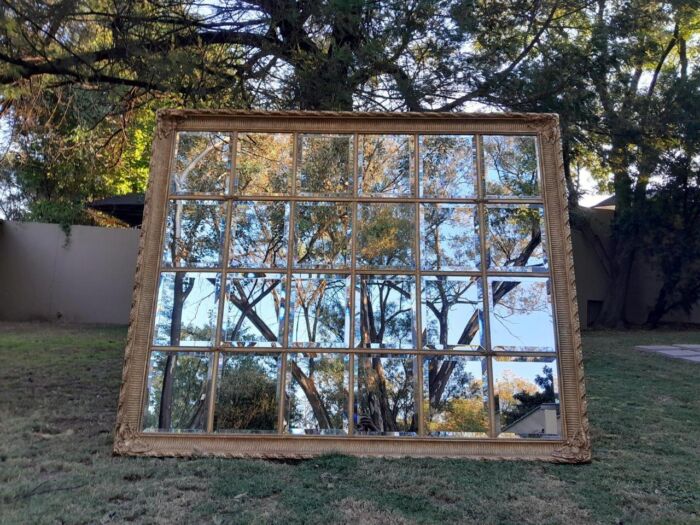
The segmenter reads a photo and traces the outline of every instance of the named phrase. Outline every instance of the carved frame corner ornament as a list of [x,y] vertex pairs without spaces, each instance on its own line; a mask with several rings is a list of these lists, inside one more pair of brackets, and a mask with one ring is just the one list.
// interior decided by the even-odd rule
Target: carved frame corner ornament
[[[563,463],[587,463],[592,459],[571,239],[558,116],[553,114],[509,113],[380,113],[283,111],[277,112],[230,110],[177,110],[158,111],[138,253],[129,328],[123,364],[122,384],[119,395],[113,452],[117,455],[190,457],[199,456],[278,458],[306,458],[328,453],[338,453],[362,456],[402,457],[406,456],[496,459],[527,459]],[[539,142],[538,154],[548,241],[559,377],[562,430],[561,439],[467,438],[336,436],[314,436],[184,433],[142,431],[147,375],[164,226],[169,196],[169,178],[178,131],[207,131],[232,133],[250,131],[299,133],[303,132],[342,133],[420,133],[536,136]]]

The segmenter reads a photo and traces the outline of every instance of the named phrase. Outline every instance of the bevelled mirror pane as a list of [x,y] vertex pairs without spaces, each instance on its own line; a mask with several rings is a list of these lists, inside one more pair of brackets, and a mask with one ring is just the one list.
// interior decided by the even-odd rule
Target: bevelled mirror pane
[[163,254],[163,266],[168,267],[215,267],[220,266],[225,226],[225,216],[226,204],[218,201],[180,200],[170,200],[168,204],[168,211]]
[[353,134],[328,135],[316,134],[303,134],[298,136],[298,158],[297,191],[301,195],[350,196],[353,192],[354,163]]
[[278,376],[280,369],[281,357],[277,354],[221,353],[219,357],[218,375],[216,385],[216,404],[214,412],[214,431],[221,433],[276,433],[278,426]]
[[478,224],[478,210],[476,205],[448,204],[421,204],[421,266],[423,270],[452,271],[477,271],[480,266],[480,254]]
[[545,247],[546,243],[544,212],[543,205],[503,205],[503,206],[486,206],[487,220],[486,244],[488,267],[492,270],[500,271],[545,272],[549,269]]
[[305,274],[298,274],[293,276],[291,289],[291,308],[289,324],[289,345],[300,347],[337,348],[346,348],[350,346],[349,337],[349,324],[350,320],[349,309],[350,277],[339,275]]
[[414,156],[413,137],[409,135],[361,135],[358,138],[358,193],[362,195],[388,197],[412,196],[414,192],[414,179],[413,172]]
[[423,340],[423,347],[431,349],[449,349],[482,350],[484,345],[483,338],[483,295],[481,277],[442,276],[423,276],[422,281],[422,305],[421,316]]
[[230,147],[230,136],[226,133],[202,132],[178,132],[176,142],[173,170],[171,174],[170,190],[172,194],[182,194],[205,193],[222,194],[227,191],[227,184],[231,168]]
[[475,198],[477,193],[476,150],[474,137],[469,135],[420,135],[419,140],[419,150],[420,160],[419,165],[420,197],[449,198]]
[[423,357],[423,411],[425,432],[430,436],[441,437],[475,438],[488,436],[489,426],[488,391],[488,375],[486,358],[480,357],[449,355]]
[[416,378],[417,370],[416,357],[400,355],[355,354],[355,363],[354,434],[362,435],[415,436],[418,430],[416,403]]
[[500,433],[499,438],[527,438],[560,439],[562,426],[559,399],[559,388],[557,362],[556,358],[540,357],[494,357],[493,362],[494,392]]
[[279,274],[252,273],[248,274],[227,274],[222,331],[222,341],[227,345],[242,347],[274,347],[281,346],[286,305],[285,275]]
[[483,136],[483,143],[485,170],[485,188],[487,197],[536,197],[540,196],[538,160],[536,138],[531,136]]
[[489,293],[489,314],[491,342],[493,350],[555,352],[555,339],[551,292],[551,284],[548,278],[490,277],[488,281]]
[[388,269],[415,269],[415,208],[414,204],[398,203],[358,203],[357,220],[357,267]]
[[150,356],[147,383],[147,394],[143,426],[145,431],[178,432],[202,432],[206,430],[208,414],[210,353],[152,352]]
[[416,348],[415,303],[415,280],[413,276],[375,275],[357,275],[355,288],[355,346],[367,348]]
[[293,164],[293,134],[275,133],[238,133],[237,138],[236,175],[236,192],[245,195],[283,195],[290,193]]
[[285,202],[244,201],[233,203],[229,263],[229,267],[248,268],[280,268],[287,266],[287,261],[289,218],[289,204]]
[[287,364],[285,422],[287,432],[292,434],[315,435],[343,435],[348,433],[349,361],[347,354],[326,354],[294,353],[287,356]]
[[348,268],[351,263],[352,213],[352,204],[340,202],[297,202],[295,207],[294,240],[295,266],[302,268]]
[[159,346],[208,346],[213,344],[218,311],[221,274],[206,272],[162,272],[160,276],[152,344]]

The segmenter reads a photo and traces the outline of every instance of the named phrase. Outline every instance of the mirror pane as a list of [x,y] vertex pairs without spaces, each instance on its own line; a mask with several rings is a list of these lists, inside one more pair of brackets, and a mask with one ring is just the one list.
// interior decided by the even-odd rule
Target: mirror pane
[[559,385],[556,359],[545,357],[493,357],[494,392],[500,432],[499,438],[534,438],[557,439],[561,437],[561,416],[559,402]]
[[295,207],[295,266],[303,268],[347,268],[351,265],[352,205],[348,203],[334,202],[298,202]]
[[289,345],[298,347],[345,348],[349,347],[349,306],[350,276],[311,274],[305,275],[299,274],[293,277],[291,291],[291,306],[289,332]]
[[474,137],[469,135],[421,135],[419,139],[420,162],[419,167],[420,187],[421,197],[454,198],[475,198],[477,194],[476,150]]
[[292,434],[306,434],[340,435],[348,433],[349,360],[347,355],[337,354],[324,354],[296,353],[287,356],[286,403],[285,412],[287,431]]
[[278,378],[281,360],[279,354],[220,353],[216,388],[216,406],[214,412],[214,431],[222,433],[276,433],[278,426]]
[[483,305],[482,282],[480,278],[455,276],[423,276],[422,281],[422,305],[421,316],[423,335],[423,347],[433,349],[450,349],[483,350]]
[[236,168],[237,176],[236,180],[237,192],[246,195],[279,195],[288,194],[290,190],[292,168],[293,164],[293,134],[275,133],[238,133],[237,138]]
[[355,354],[355,375],[354,424],[355,434],[364,435],[414,436],[417,432],[416,390],[415,386],[417,366],[415,357],[399,355]]
[[252,274],[227,274],[226,297],[224,307],[222,333],[222,340],[225,344],[240,347],[275,347],[281,345],[283,334],[284,319],[286,304],[285,276],[281,274],[250,273]]
[[486,197],[540,197],[539,176],[536,138],[531,136],[483,136],[483,142],[485,171]]
[[278,268],[287,266],[287,260],[289,217],[289,203],[282,202],[240,201],[233,204],[231,227],[229,266],[233,267],[254,268]]
[[409,135],[358,135],[358,191],[360,195],[369,195],[386,197],[397,196],[410,196],[414,195],[413,158],[413,137]]
[[152,352],[150,357],[147,384],[147,395],[144,419],[144,431],[183,432],[202,432],[206,430],[208,414],[210,353],[160,352]]
[[382,269],[415,269],[415,257],[414,253],[415,239],[415,208],[414,204],[394,203],[358,203],[357,219],[358,223],[357,240],[357,266]]
[[328,196],[353,194],[354,161],[353,134],[324,135],[320,134],[303,134],[298,137],[298,160],[297,191],[301,194],[328,195]]
[[424,428],[428,435],[438,437],[487,437],[489,429],[488,386],[488,378],[486,358],[466,356],[441,355],[423,357],[423,378]]
[[479,271],[480,255],[478,224],[478,210],[476,205],[448,204],[421,204],[421,265],[423,270],[454,271]]
[[220,265],[221,253],[225,227],[225,204],[217,201],[172,200],[168,204],[168,211],[163,254],[163,263],[165,267],[216,267]]
[[503,206],[487,206],[487,235],[486,244],[488,265],[490,269],[498,271],[529,271],[546,272],[549,268],[545,248],[545,235],[544,208],[540,205],[505,205]]
[[170,192],[175,194],[210,193],[222,194],[226,192],[227,182],[231,167],[230,152],[230,136],[226,133],[200,132],[178,132],[176,141],[174,163],[174,167],[171,177]]
[[160,276],[153,340],[153,345],[164,346],[208,346],[213,344],[217,319],[220,284],[221,277],[219,273],[199,272],[163,272]]
[[415,320],[415,280],[413,276],[373,275],[357,275],[355,287],[355,346],[367,348],[417,348]]
[[548,278],[490,277],[489,282],[489,316],[492,348],[496,350],[511,351],[542,351],[555,352],[554,325],[551,294],[551,284]]

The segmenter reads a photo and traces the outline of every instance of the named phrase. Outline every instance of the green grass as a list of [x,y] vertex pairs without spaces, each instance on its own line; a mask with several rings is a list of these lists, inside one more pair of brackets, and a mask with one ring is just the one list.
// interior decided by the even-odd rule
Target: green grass
[[0,523],[330,523],[700,523],[700,365],[634,352],[632,346],[643,343],[700,342],[700,332],[614,332],[586,334],[584,345],[594,456],[592,464],[575,466],[525,462],[497,462],[412,459],[385,460],[330,456],[299,462],[204,459],[193,460],[112,458],[111,450],[125,329],[55,326],[44,324],[0,324]]

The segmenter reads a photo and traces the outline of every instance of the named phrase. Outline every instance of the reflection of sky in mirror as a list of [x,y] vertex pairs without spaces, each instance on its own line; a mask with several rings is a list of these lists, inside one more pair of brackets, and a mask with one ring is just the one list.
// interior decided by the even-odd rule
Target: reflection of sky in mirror
[[492,364],[496,391],[500,381],[517,378],[522,380],[527,387],[536,391],[543,391],[542,387],[536,384],[537,376],[542,377],[546,375],[544,369],[546,367],[551,368],[554,381],[553,385],[555,394],[559,392],[557,361],[555,358],[540,357],[512,358],[501,357],[493,359]]
[[540,193],[538,177],[538,164],[536,138],[531,136],[483,136],[484,151],[486,196],[519,197],[538,196]]
[[483,323],[481,278],[451,276],[449,277],[422,277],[422,311],[421,318],[424,336],[423,347],[442,349],[457,347],[472,350],[479,350],[483,343]]
[[278,346],[282,338],[285,303],[285,276],[278,274],[229,274],[227,278],[227,289],[223,323],[223,340],[235,346]]
[[176,194],[199,193],[225,193],[227,177],[231,169],[229,135],[225,133],[201,132],[178,132],[175,150],[175,165],[171,177],[171,192]]
[[474,137],[467,135],[423,135],[419,137],[421,196],[426,197],[467,198],[476,196],[476,170]]
[[233,213],[231,223],[231,241],[229,266],[248,268],[284,267],[287,263],[287,254],[289,219],[289,203],[279,202],[263,202],[241,201],[233,204]]
[[173,256],[177,267],[217,267],[220,263],[220,255],[225,225],[225,205],[216,201],[195,201],[171,200],[168,205],[168,211],[163,261],[166,267],[173,267]]
[[349,292],[350,280],[349,276],[295,275],[292,282],[292,293],[289,332],[289,344],[294,345],[312,347],[349,347]]
[[[521,351],[555,351],[555,346],[552,307],[549,291],[550,284],[548,278],[522,278],[490,277],[489,282],[489,293],[491,344],[494,349]],[[494,293],[499,293],[510,288],[494,305]]]
[[386,275],[366,276],[357,276],[355,306],[355,343],[356,347],[379,348],[415,348],[417,344],[415,324],[415,278],[408,276],[396,276]]
[[180,327],[175,327],[175,339],[171,339],[171,330],[174,314],[174,309],[176,304],[175,289],[177,278],[175,273],[165,272],[161,274],[158,296],[153,344],[164,346],[174,345],[197,346],[206,346],[213,343],[218,307],[218,286],[219,274],[204,272],[191,273],[179,272],[183,281],[180,296],[186,295],[181,307],[182,311]]
[[[340,354],[299,354],[289,354],[287,365],[287,405],[286,416],[290,434],[346,434],[348,430],[348,393],[349,383],[348,356]],[[306,390],[300,385],[301,381],[306,381]]]
[[409,135],[364,135],[360,134],[358,138],[359,143],[358,160],[358,191],[360,195],[397,196],[409,196],[413,194],[413,176],[412,172],[413,160],[413,137]]
[[[488,226],[486,245],[489,268],[493,270],[514,271],[547,271],[548,267],[545,246],[547,241],[543,207],[539,205],[509,205],[505,206],[487,206],[487,222]],[[532,252],[530,256],[525,259],[526,251]],[[535,244],[534,250],[530,244]]]
[[423,270],[442,270],[446,271],[455,270],[479,270],[479,243],[477,207],[472,205],[448,204],[422,204],[421,209],[421,264]]

